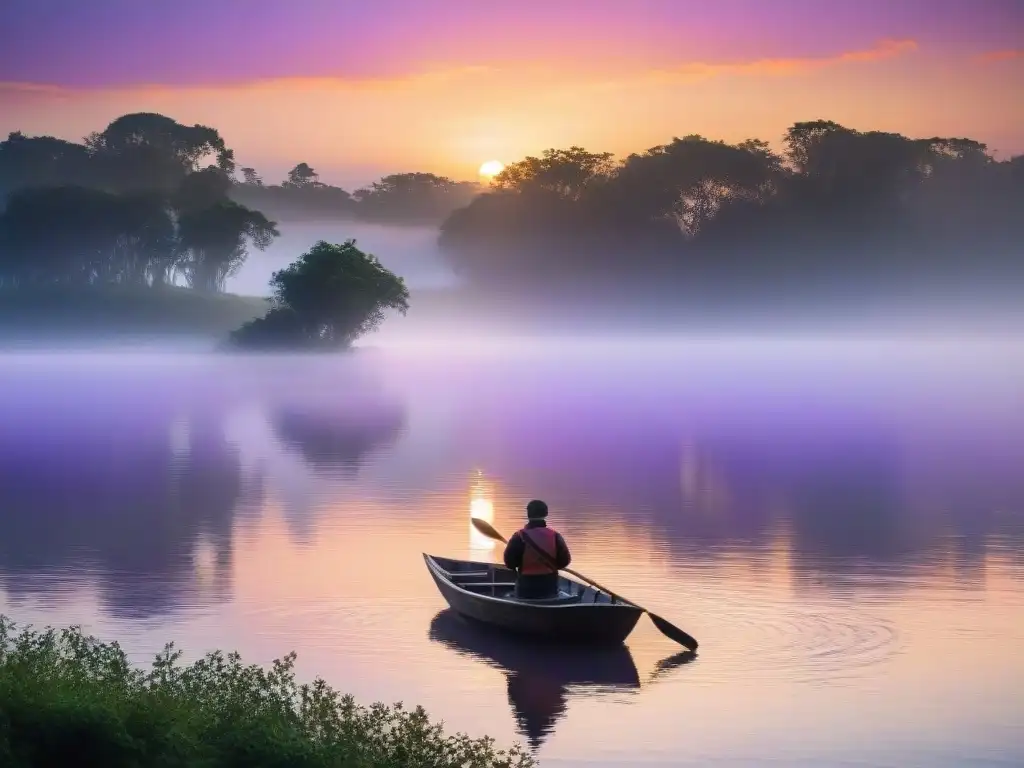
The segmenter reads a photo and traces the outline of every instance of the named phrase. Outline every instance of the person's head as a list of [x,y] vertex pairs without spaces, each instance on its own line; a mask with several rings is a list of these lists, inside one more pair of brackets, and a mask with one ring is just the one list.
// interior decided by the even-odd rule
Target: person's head
[[548,506],[544,501],[538,500],[531,500],[526,506],[528,520],[544,520],[548,514]]

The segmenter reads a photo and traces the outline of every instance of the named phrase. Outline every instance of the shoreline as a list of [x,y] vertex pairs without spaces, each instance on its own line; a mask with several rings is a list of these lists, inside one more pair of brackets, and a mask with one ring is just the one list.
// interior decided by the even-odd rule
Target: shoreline
[[[915,299],[895,293],[842,298],[756,295],[666,299],[633,291],[616,297],[608,292],[572,296],[561,302],[522,291],[501,293],[468,287],[418,289],[411,291],[408,315],[389,315],[381,328],[357,346],[434,345],[448,341],[513,338],[519,340],[564,338],[656,341],[709,336],[785,337],[830,336],[837,338],[875,336],[1018,338],[1024,334],[1024,312],[1007,291],[982,294],[923,292]],[[152,348],[215,352],[231,331],[266,311],[268,298],[250,295],[197,293],[185,288],[142,289],[106,286],[94,289],[0,290],[0,351],[18,351],[44,347],[51,350]]]

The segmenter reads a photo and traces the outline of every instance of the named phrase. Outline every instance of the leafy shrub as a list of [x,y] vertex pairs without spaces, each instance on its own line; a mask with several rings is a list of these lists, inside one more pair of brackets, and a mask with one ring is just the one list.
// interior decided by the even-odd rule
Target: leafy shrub
[[243,664],[238,654],[214,652],[188,666],[180,663],[181,653],[169,643],[146,672],[134,667],[118,643],[103,643],[74,626],[60,631],[21,629],[0,615],[0,765],[10,768],[65,766],[188,768],[415,768],[527,768],[535,763],[517,746],[508,751],[496,750],[492,738],[472,739],[464,734],[445,735],[442,724],[433,724],[420,706],[409,711],[402,704],[362,706],[332,690],[323,680],[299,685],[294,676],[295,653],[275,661],[270,669]]
[[274,272],[271,282],[274,306],[265,317],[250,321],[231,334],[228,344],[241,348],[258,350],[281,349],[308,350],[312,349],[333,350],[347,349],[358,338],[378,328],[384,320],[389,309],[405,314],[408,309],[409,293],[403,279],[385,268],[375,256],[359,250],[350,238],[341,245],[320,241],[287,268]]

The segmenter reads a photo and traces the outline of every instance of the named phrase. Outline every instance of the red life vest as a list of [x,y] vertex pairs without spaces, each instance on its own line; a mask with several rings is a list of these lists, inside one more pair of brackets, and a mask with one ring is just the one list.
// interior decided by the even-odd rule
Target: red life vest
[[544,526],[532,528],[524,528],[519,531],[519,535],[524,538],[529,537],[529,542],[524,540],[524,549],[520,575],[545,575],[558,572],[555,568],[547,563],[530,543],[531,542],[548,555],[554,562],[557,557],[557,547],[556,532],[551,528]]

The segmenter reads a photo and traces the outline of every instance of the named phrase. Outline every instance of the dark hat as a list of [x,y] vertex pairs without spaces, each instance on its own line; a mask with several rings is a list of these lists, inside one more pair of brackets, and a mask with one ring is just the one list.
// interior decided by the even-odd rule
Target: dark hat
[[548,506],[544,501],[538,500],[532,500],[526,505],[528,519],[542,519],[547,517],[548,513]]

